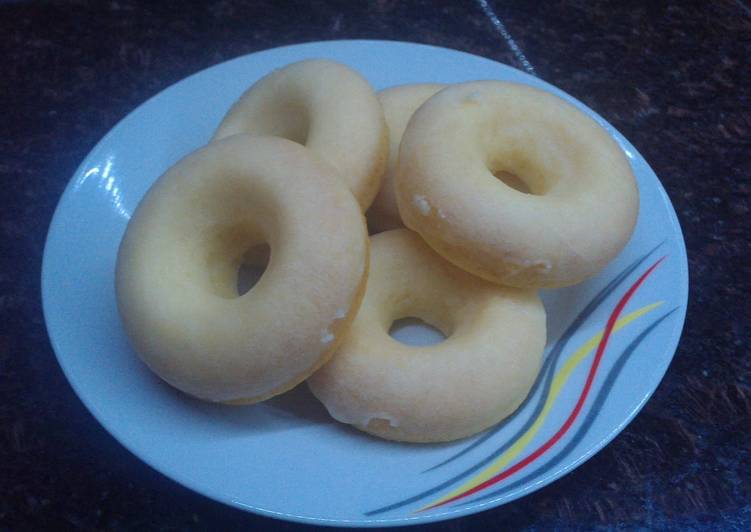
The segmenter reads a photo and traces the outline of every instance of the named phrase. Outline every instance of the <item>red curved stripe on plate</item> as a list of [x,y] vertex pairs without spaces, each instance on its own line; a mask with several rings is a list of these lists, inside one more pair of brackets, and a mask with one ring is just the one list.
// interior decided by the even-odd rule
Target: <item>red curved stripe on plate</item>
[[531,454],[513,466],[491,478],[466,491],[444,501],[425,507],[423,511],[442,506],[474,494],[501,481],[519,471],[537,459],[562,438],[572,425],[578,416],[586,400],[612,331],[623,309],[634,294],[647,278],[665,258],[664,255],[642,274],[623,296],[614,309],[607,322],[603,336],[599,344],[582,392],[573,410],[561,428],[546,442]]

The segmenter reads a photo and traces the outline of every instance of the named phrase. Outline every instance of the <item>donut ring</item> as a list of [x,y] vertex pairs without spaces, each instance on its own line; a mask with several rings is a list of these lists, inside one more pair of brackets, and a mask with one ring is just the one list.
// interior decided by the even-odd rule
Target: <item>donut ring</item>
[[[362,306],[337,354],[307,381],[310,389],[335,419],[386,439],[415,442],[449,441],[471,435],[496,423],[513,412],[527,395],[539,370],[546,337],[545,311],[535,292],[493,285],[455,267],[433,252],[418,235],[404,228],[377,234],[371,238],[372,254],[368,285]],[[447,334],[447,339],[439,344],[423,347],[406,346],[389,336],[389,329],[394,319],[417,315]]]
[[370,85],[357,73],[344,65],[328,60],[303,60],[274,71],[258,81],[246,91],[227,113],[214,135],[215,140],[239,133],[278,136],[303,144],[338,170],[364,210],[371,204],[378,190],[388,155],[388,135],[382,109]]
[[[284,139],[237,135],[211,144],[185,157],[158,179],[134,212],[119,249],[116,272],[117,302],[126,333],[142,360],[161,378],[182,391],[202,399],[223,402],[256,402],[288,390],[306,378],[331,356],[360,305],[367,273],[369,246],[363,215],[353,196],[334,171],[311,155],[306,148]],[[247,293],[238,297],[236,286],[239,265],[247,249],[264,242],[272,249],[268,267],[256,285]]]
[[411,116],[426,100],[440,90],[446,86],[442,84],[410,84],[390,88],[380,91],[377,96],[382,106],[389,135],[389,156],[381,187],[366,215],[369,227],[376,232],[404,227],[399,214],[394,188],[394,176],[398,155],[399,147],[404,131]]
[[[429,99],[413,116],[403,136],[396,180],[396,193],[400,214],[406,226],[420,233],[432,248],[457,266],[492,282],[519,287],[559,287],[577,283],[597,273],[624,248],[633,230],[638,212],[639,194],[630,165],[619,146],[602,127],[574,106],[547,92],[523,85],[496,81],[481,81],[450,86]],[[518,191],[494,176],[503,171],[519,176],[532,193]]]

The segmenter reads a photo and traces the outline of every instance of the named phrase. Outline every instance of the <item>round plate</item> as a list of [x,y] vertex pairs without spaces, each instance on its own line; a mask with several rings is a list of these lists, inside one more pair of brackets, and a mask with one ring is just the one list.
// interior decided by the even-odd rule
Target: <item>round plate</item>
[[[457,51],[407,43],[375,41],[331,41],[283,47],[241,57],[210,68],[177,83],[144,103],[113,128],[86,157],[66,188],[52,220],[45,248],[42,278],[43,306],[49,334],[61,367],[81,400],[113,436],[152,467],[191,489],[222,502],[268,516],[306,522],[349,526],[410,524],[457,517],[503,504],[534,491],[574,469],[608,443],[638,412],[658,385],[676,349],[685,316],[688,284],[686,251],[675,212],[657,177],[633,146],[593,111],[551,85],[505,65]],[[574,287],[542,293],[548,314],[549,338],[543,370],[528,399],[511,418],[480,435],[451,444],[429,445],[401,444],[380,440],[333,421],[303,385],[284,395],[255,406],[231,407],[202,403],[174,391],[151,374],[128,345],[117,313],[114,290],[115,254],[131,213],[154,180],[179,158],[205,144],[229,106],[250,85],[271,70],[291,62],[320,56],[343,62],[361,73],[378,89],[411,82],[457,82],[480,79],[512,80],[546,89],[572,102],[604,126],[622,147],[631,162],[641,193],[641,209],[634,237],[620,255],[598,277]]]

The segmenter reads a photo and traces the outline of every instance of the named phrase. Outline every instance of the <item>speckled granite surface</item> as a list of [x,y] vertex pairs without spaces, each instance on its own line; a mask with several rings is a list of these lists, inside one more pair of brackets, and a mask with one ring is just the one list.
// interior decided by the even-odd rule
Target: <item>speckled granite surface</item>
[[[0,2],[0,177],[3,187],[0,196],[0,529],[17,530],[57,528],[104,529],[300,529],[306,527],[273,521],[222,506],[186,490],[147,467],[113,440],[82,406],[63,377],[51,349],[42,318],[39,285],[41,258],[47,227],[60,194],[79,161],[116,122],[145,99],[188,74],[237,55],[289,43],[338,38],[397,39],[436,44],[489,57],[521,68],[524,57],[536,74],[587,103],[622,131],[652,164],[675,205],[688,245],[692,287],[684,336],[668,374],[650,402],[632,424],[604,450],[569,476],[511,505],[431,527],[436,530],[609,528],[748,529],[751,525],[751,337],[751,176],[751,11],[744,2],[611,2],[555,1],[541,6],[521,1],[466,1],[410,2],[382,1],[244,2],[239,1],[150,3],[121,0],[106,2]],[[506,36],[492,23],[491,9],[505,26]]]

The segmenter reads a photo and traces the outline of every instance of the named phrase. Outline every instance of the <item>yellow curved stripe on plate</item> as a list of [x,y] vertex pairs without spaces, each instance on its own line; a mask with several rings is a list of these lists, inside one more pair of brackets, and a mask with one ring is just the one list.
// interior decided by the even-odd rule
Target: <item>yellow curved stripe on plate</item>
[[[421,510],[445,501],[476,486],[494,476],[502,470],[517,456],[524,450],[540,429],[548,415],[558,395],[575,369],[598,345],[602,338],[604,330],[601,330],[581,346],[566,362],[556,375],[552,383],[550,393],[542,410],[535,421],[519,440],[484,470],[461,486],[437,500],[425,506]],[[613,333],[617,332],[635,320],[662,305],[665,301],[659,301],[640,308],[619,319],[614,326]]]

